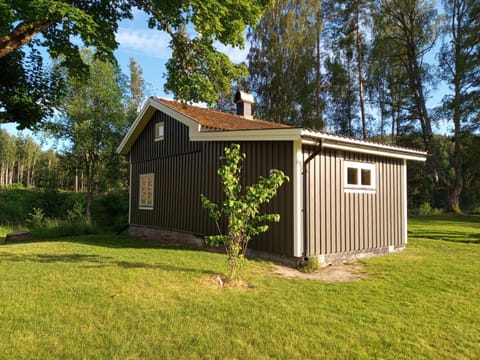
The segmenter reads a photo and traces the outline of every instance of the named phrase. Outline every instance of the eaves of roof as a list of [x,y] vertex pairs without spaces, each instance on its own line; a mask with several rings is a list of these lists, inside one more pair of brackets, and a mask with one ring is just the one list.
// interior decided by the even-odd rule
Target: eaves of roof
[[234,115],[168,100],[155,98],[150,98],[143,107],[139,115],[117,149],[118,154],[126,155],[153,115],[156,110],[161,111],[181,122],[189,128],[189,136],[191,141],[297,141],[306,144],[311,144],[333,149],[356,152],[409,160],[425,161],[427,153],[413,149],[352,138],[314,130],[297,128],[286,125],[259,120],[250,120],[237,115]]

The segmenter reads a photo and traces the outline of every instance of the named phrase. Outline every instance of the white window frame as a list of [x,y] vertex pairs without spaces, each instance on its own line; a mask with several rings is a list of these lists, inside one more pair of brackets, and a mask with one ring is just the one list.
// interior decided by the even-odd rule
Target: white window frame
[[[152,172],[147,174],[140,174],[139,179],[139,209],[149,210],[153,210],[154,200],[154,187],[155,189],[154,175]],[[146,184],[147,188],[145,190],[145,199],[141,196],[144,191],[144,187]],[[152,189],[147,189],[150,185]]]
[[[353,161],[344,161],[344,191],[347,192],[372,193],[376,192],[376,163],[368,163]],[[348,182],[348,168],[352,168],[357,170],[357,176],[356,183],[352,184]],[[362,170],[370,172],[370,184],[361,184],[361,176]]]
[[154,127],[155,135],[154,140],[156,141],[160,141],[164,139],[165,126],[164,122],[158,122],[156,123],[155,124],[155,129]]

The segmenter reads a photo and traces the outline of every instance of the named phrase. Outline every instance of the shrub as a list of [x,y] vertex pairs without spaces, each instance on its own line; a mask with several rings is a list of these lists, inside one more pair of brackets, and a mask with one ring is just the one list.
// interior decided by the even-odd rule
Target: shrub
[[71,236],[86,235],[98,233],[98,229],[96,227],[80,221],[72,222],[65,220],[52,219],[48,219],[43,226],[30,229],[32,236],[36,239],[50,239],[67,236]]
[[471,210],[471,213],[474,214],[480,214],[480,206],[478,207],[477,207]]
[[430,214],[432,209],[430,203],[426,202],[425,202],[419,206],[418,210],[418,214],[421,215],[428,215]]
[[[85,203],[85,193],[78,193],[48,189],[1,188],[0,191],[0,224],[7,225],[16,225],[23,224],[33,227],[32,221],[38,221],[41,213],[36,213],[34,209],[40,209],[44,218],[61,220],[78,221],[82,222],[84,219]],[[124,226],[128,221],[128,192],[124,191],[117,191],[105,194],[96,195],[93,202],[92,213],[96,225],[101,228],[112,229],[118,229]],[[36,215],[35,220],[31,216]]]
[[82,202],[76,201],[71,209],[67,210],[67,214],[66,219],[71,222],[86,222],[86,218],[85,209]]
[[48,220],[42,208],[33,208],[33,209],[32,213],[29,214],[29,218],[26,220],[27,226],[28,224],[30,228],[35,229],[43,227],[47,222]]
[[119,229],[128,223],[128,208],[129,204],[128,199],[128,191],[114,191],[104,194],[95,196],[92,207],[92,216],[97,226],[109,229]]
[[318,257],[314,256],[313,257],[309,257],[304,259],[298,264],[297,269],[302,272],[306,273],[310,273],[315,272],[319,270],[319,264]]
[[423,204],[419,206],[418,210],[418,214],[424,216],[429,215],[433,215],[435,216],[443,214],[445,212],[441,209],[437,208],[432,208],[430,204],[431,203],[425,202]]
[[[245,159],[246,155],[240,152],[240,144],[233,144],[225,148],[225,165],[221,166],[217,171],[223,185],[225,200],[219,205],[212,202],[202,194],[201,199],[203,207],[208,210],[209,215],[215,221],[220,234],[205,237],[206,243],[211,246],[224,245],[230,265],[229,279],[234,279],[237,267],[243,263],[248,244],[252,237],[268,230],[267,222],[277,222],[281,219],[279,214],[261,214],[261,205],[269,202],[276,194],[279,187],[290,179],[280,170],[273,170],[268,178],[260,177],[258,183],[247,187],[243,190],[240,181],[242,163]],[[227,222],[227,230],[225,234],[222,233],[220,224],[223,219]]]

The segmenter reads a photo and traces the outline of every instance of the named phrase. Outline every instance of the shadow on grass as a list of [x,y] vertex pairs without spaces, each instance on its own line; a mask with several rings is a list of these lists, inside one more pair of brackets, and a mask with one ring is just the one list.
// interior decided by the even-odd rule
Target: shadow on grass
[[445,230],[434,231],[424,230],[420,231],[416,230],[417,231],[409,231],[409,236],[427,239],[434,240],[440,240],[458,243],[476,244],[480,244],[480,233],[476,233],[472,234],[461,231],[443,231]]
[[413,226],[414,230],[409,230],[409,236],[434,240],[440,240],[458,243],[475,244],[480,244],[480,217],[475,215],[443,215],[439,216],[412,217],[422,225]]
[[147,240],[126,235],[117,235],[113,233],[102,233],[98,234],[79,235],[55,237],[53,238],[34,238],[31,240],[22,240],[6,242],[0,238],[0,245],[10,245],[49,242],[66,242],[111,248],[124,249],[138,249],[159,248],[163,248],[171,250],[184,250],[199,251],[200,249],[184,244],[177,244],[160,239],[155,241]]
[[149,269],[157,269],[165,271],[180,272],[202,273],[207,274],[215,274],[212,271],[195,268],[191,268],[173,265],[171,264],[161,264],[157,263],[151,264],[140,262],[120,261],[110,257],[96,255],[80,254],[63,254],[59,255],[45,254],[23,255],[0,252],[0,261],[4,262],[8,261],[19,262],[56,263],[54,264],[67,263],[83,263],[82,267],[91,268],[111,267],[115,266],[128,269],[138,268]]

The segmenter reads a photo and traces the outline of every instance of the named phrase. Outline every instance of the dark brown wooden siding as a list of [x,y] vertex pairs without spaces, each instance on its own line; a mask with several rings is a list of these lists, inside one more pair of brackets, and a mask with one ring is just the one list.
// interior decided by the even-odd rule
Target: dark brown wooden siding
[[[403,161],[389,158],[330,150],[326,149],[306,164],[304,169],[305,181],[304,198],[305,216],[305,224],[306,254],[310,255],[335,254],[373,250],[390,246],[403,244],[404,225]],[[376,193],[344,192],[344,186],[343,173],[345,160],[364,162],[376,164]],[[304,160],[316,151],[316,147],[304,146]]]
[[[216,234],[216,226],[201,205],[200,194],[204,194],[212,200],[219,203],[223,197],[217,170],[221,164],[225,146],[229,144],[225,142],[190,142],[188,136],[188,127],[164,114],[157,111],[131,149],[131,200],[130,221],[131,225],[139,225],[191,232],[198,234]],[[241,148],[247,157],[244,164],[242,182],[247,185],[257,182],[259,176],[268,176],[270,169],[280,169],[293,179],[293,146],[291,142],[265,142],[241,142]],[[293,180],[280,189],[275,199],[265,207],[266,211],[280,213],[281,219],[279,224],[271,224],[267,233],[252,241],[251,248],[289,256],[293,256]],[[139,198],[139,174],[154,173],[154,210],[142,210],[138,208]],[[154,142],[154,123],[162,120],[166,126],[164,140]]]
[[[194,152],[200,150],[201,147],[200,143],[190,142],[188,136],[188,127],[170,117],[162,112],[156,111],[147,125],[131,149],[131,159],[132,163],[150,160],[170,156]],[[155,141],[154,127],[157,122],[164,122],[164,140]]]

